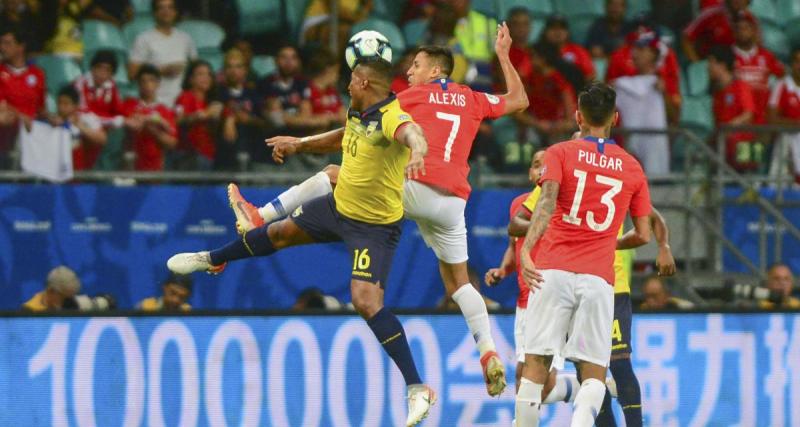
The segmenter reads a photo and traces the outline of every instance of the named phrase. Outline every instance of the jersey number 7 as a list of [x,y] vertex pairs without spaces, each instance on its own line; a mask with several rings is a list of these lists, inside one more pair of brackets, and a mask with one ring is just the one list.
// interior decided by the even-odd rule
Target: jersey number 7
[[[601,197],[601,203],[608,207],[608,212],[603,222],[599,224],[595,221],[595,213],[591,211],[587,211],[586,216],[587,225],[593,230],[599,232],[606,231],[610,226],[614,218],[616,207],[613,199],[622,189],[623,182],[617,179],[597,174],[595,177],[596,182],[610,187]],[[586,185],[587,175],[586,171],[575,169],[574,174],[578,181],[572,205],[568,215],[563,215],[562,220],[568,223],[578,226],[582,223],[582,219],[578,217],[579,211]]]
[[459,115],[452,114],[440,112],[436,112],[436,118],[452,122],[451,129],[445,146],[444,161],[446,162],[450,162],[450,159],[453,145],[459,129],[461,119]]

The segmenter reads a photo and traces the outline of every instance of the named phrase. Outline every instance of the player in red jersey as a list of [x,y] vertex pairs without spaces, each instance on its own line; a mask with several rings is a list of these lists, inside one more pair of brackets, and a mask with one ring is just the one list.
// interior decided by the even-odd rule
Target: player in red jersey
[[[582,384],[576,396],[572,426],[592,426],[604,399],[606,371],[610,359],[613,306],[614,260],[615,250],[641,245],[650,240],[649,216],[651,209],[648,185],[641,165],[609,138],[611,127],[619,118],[615,110],[616,93],[609,85],[594,82],[580,95],[576,120],[585,138],[558,143],[547,150],[541,180],[542,192],[532,217],[521,254],[534,254],[520,258],[524,278],[532,288],[526,312],[525,347],[526,356],[520,388],[516,400],[516,417],[518,427],[537,426],[542,393],[554,356],[576,361]],[[634,229],[617,239],[617,233],[630,209]]]
[[[467,271],[467,243],[464,209],[471,190],[467,180],[470,169],[467,160],[481,120],[524,110],[529,105],[522,81],[508,59],[511,40],[507,26],[503,24],[499,28],[495,49],[508,87],[508,93],[498,96],[472,91],[469,87],[452,82],[448,78],[453,69],[453,56],[447,48],[435,46],[420,46],[407,75],[411,87],[397,95],[401,108],[409,113],[422,128],[429,143],[425,160],[426,174],[407,181],[404,190],[404,208],[406,217],[415,220],[425,241],[437,255],[446,292],[459,306],[479,349],[489,395],[499,395],[505,387],[505,375],[503,365],[496,352],[491,333],[487,309],[481,295],[471,286]],[[229,199],[237,218],[237,227],[242,233],[285,215],[309,199],[331,192],[338,175],[338,166],[329,166],[323,171],[287,191],[259,210],[243,199],[234,183],[229,186]],[[306,151],[311,147],[341,144],[342,133],[340,129],[311,137],[277,137],[266,140],[273,148],[273,156],[279,164],[287,156]]]

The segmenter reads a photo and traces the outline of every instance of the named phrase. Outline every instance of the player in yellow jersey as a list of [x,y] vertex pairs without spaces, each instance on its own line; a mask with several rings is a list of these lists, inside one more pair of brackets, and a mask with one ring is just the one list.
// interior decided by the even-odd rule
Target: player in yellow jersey
[[179,275],[198,271],[221,272],[226,262],[256,256],[266,256],[286,247],[313,243],[344,242],[352,256],[351,293],[353,306],[365,320],[401,372],[408,387],[408,426],[416,425],[427,415],[436,398],[435,393],[420,380],[401,322],[383,305],[384,290],[394,252],[400,238],[403,215],[403,181],[424,174],[424,157],[427,151],[427,142],[420,128],[400,106],[390,89],[393,74],[391,64],[379,58],[369,58],[360,61],[353,71],[348,89],[352,99],[343,139],[334,140],[321,138],[308,140],[305,149],[316,152],[330,152],[342,149],[343,160],[334,192],[311,200],[297,208],[288,218],[252,229],[224,247],[211,251],[177,254],[167,261],[168,268]]

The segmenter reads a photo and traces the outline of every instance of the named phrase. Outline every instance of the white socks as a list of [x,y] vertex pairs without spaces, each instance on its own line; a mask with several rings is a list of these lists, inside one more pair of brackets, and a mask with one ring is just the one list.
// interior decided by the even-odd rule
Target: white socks
[[491,335],[489,318],[485,302],[479,292],[473,288],[472,284],[464,284],[457,291],[453,293],[452,298],[459,307],[471,333],[476,342],[481,356],[488,351],[495,351],[495,345]]
[[516,397],[515,410],[516,427],[539,427],[539,409],[541,405],[541,395],[544,385],[535,383],[523,377],[521,380],[520,387]]
[[593,427],[595,418],[599,412],[604,399],[606,387],[604,383],[594,378],[590,378],[583,381],[574,402],[574,408],[571,427]]
[[332,192],[332,187],[328,175],[324,172],[318,172],[318,173],[299,184],[291,187],[276,198],[258,210],[263,219],[268,223],[288,215],[305,202]]
[[575,374],[566,374],[558,373],[554,387],[544,399],[543,403],[547,404],[559,402],[570,402],[574,401],[577,393],[581,386]]

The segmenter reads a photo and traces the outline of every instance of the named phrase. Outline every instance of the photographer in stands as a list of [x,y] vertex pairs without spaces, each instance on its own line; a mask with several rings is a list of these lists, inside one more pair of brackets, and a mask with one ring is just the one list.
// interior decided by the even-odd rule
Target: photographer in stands
[[759,301],[759,308],[766,310],[779,309],[800,309],[800,299],[792,295],[794,281],[794,277],[792,272],[788,265],[781,263],[776,263],[767,271],[767,277],[766,288],[769,290],[772,297]]
[[160,297],[151,297],[143,300],[137,305],[137,309],[145,311],[190,311],[192,307],[187,301],[191,297],[193,286],[190,276],[174,274],[171,274],[164,282],[162,286],[163,295]]
[[78,310],[83,311],[108,310],[116,308],[116,301],[109,295],[100,295],[92,298],[85,295],[79,295],[81,284],[79,279],[73,270],[65,266],[59,266],[50,271],[46,280],[46,286],[44,290],[36,294],[22,306],[23,310],[39,312],[62,310]]

